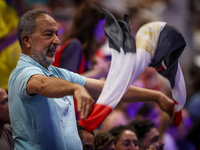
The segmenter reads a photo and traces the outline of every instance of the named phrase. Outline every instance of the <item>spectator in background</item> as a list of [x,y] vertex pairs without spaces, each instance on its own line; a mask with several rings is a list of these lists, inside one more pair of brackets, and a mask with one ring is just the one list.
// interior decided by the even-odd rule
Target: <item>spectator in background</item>
[[12,136],[12,130],[10,125],[10,121],[8,109],[8,95],[5,90],[1,87],[0,88],[0,149],[3,150],[13,150],[14,148],[14,144]]
[[157,150],[163,150],[163,148],[164,144],[160,138],[160,135],[158,131],[155,127],[153,122],[147,119],[143,119],[145,120],[135,120],[131,121],[127,126],[130,128],[134,128],[133,129],[137,135],[138,139],[138,143],[140,150],[145,150],[149,148],[152,144]]
[[[170,127],[169,120],[170,119],[168,115],[160,110],[157,104],[148,102],[145,103],[144,102],[140,108],[139,108],[137,113],[135,117],[136,121],[137,119],[140,120],[147,119],[151,120],[154,124],[154,127],[156,127],[160,135],[160,136],[163,140],[165,144],[164,146],[164,150],[169,150],[167,149],[174,150],[178,150],[178,148],[175,140],[173,136],[169,133],[168,133],[167,129]],[[179,128],[175,128],[173,129],[177,129]]]
[[89,132],[83,127],[79,125],[78,126],[78,121],[77,123],[78,133],[81,140],[83,146],[83,150],[93,150],[94,144],[94,134],[93,132]]
[[100,130],[95,130],[94,133],[95,134],[94,139],[94,144],[95,150],[115,150],[115,138],[107,132]]
[[95,2],[87,2],[78,8],[75,14],[73,22],[70,30],[64,39],[64,41],[61,46],[62,47],[58,50],[57,51],[55,57],[55,61],[52,65],[67,69],[74,72],[81,74],[87,77],[99,79],[99,78],[107,76],[108,71],[109,67],[109,63],[103,64],[104,65],[94,69],[94,67],[97,63],[94,57],[96,51],[106,40],[106,38],[104,34],[104,30],[103,28],[105,20],[105,16],[104,12],[100,9],[101,5]]
[[116,126],[112,128],[109,132],[112,136],[114,136],[116,140],[115,144],[116,150],[125,150],[130,149],[139,150],[138,141],[138,139],[136,133],[135,134],[134,129],[132,130],[130,129],[133,129],[126,126],[120,125],[118,126]]

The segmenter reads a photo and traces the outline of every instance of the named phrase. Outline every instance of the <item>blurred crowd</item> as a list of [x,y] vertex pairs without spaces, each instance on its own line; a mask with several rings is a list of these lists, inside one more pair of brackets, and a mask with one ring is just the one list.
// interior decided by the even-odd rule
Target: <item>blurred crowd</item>
[[[186,47],[179,60],[180,65],[183,71],[187,92],[187,97],[186,104],[182,112],[183,120],[179,127],[170,126],[170,118],[165,112],[161,111],[157,104],[149,102],[145,103],[140,102],[131,104],[120,103],[101,124],[97,129],[92,132],[88,132],[82,127],[78,125],[79,135],[83,144],[84,149],[109,150],[121,150],[129,147],[133,147],[138,150],[154,149],[175,150],[200,150],[200,116],[199,112],[200,104],[200,10],[200,0],[84,0],[0,0],[0,98],[0,150],[3,146],[5,150],[9,149],[13,149],[12,134],[12,130],[9,123],[8,106],[8,98],[7,93],[13,91],[8,91],[8,83],[9,75],[15,67],[20,56],[21,49],[16,36],[16,29],[19,18],[27,11],[33,9],[42,9],[48,11],[57,22],[58,34],[61,44],[56,51],[54,66],[61,67],[80,74],[86,77],[105,80],[109,69],[111,58],[111,54],[106,37],[103,29],[105,13],[99,7],[103,7],[109,10],[118,19],[123,19],[124,14],[129,15],[131,29],[134,37],[139,28],[146,23],[154,21],[164,21],[176,27],[183,35],[187,43]],[[145,70],[133,84],[136,86],[161,91],[169,97],[171,97],[171,90],[169,82],[158,74],[155,69],[148,66]]]

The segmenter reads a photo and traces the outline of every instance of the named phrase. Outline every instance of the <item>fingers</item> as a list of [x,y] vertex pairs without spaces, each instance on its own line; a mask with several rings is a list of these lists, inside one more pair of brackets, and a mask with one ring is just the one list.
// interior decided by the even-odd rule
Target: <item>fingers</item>
[[175,106],[177,103],[175,100],[174,103],[173,116],[171,118],[170,124],[175,126],[176,127],[177,127],[181,124],[182,120],[182,110],[181,110],[178,112],[175,111]]
[[85,119],[85,113],[86,109],[85,111],[86,103],[86,101],[84,100],[80,100],[81,102],[81,109],[80,113],[81,117],[80,115],[81,119]]
[[176,116],[174,111],[173,110],[173,114],[170,121],[170,124],[173,125],[176,119]]
[[175,110],[174,112],[174,107],[175,107],[173,103],[173,108],[171,113],[173,114],[169,117],[171,117],[170,124],[173,125],[176,119]]
[[170,122],[171,125],[173,125],[176,119],[176,117],[174,109],[174,105],[173,104],[173,108],[171,112],[171,116],[169,117],[171,117]]
[[164,111],[171,117],[173,116],[174,106],[174,105],[173,101],[169,98],[167,96],[163,95],[163,96],[158,102],[159,107]]
[[174,115],[174,103],[172,102],[170,103],[169,112],[168,113],[170,117],[173,117]]
[[81,119],[85,119],[89,116],[93,109],[94,101],[94,100],[88,92],[84,87],[82,87],[76,91],[74,95],[77,101],[77,111],[81,113],[80,114]]
[[77,111],[80,112],[81,112],[82,105],[82,101],[77,98],[76,97],[77,103]]
[[92,112],[94,103],[93,102],[91,106],[91,104],[87,104],[86,107],[84,115],[84,118],[82,119],[84,119],[88,118],[91,113]]
[[81,100],[81,112],[80,110],[81,114],[81,119],[85,119],[89,116],[93,109],[94,101],[92,98],[88,98],[90,99],[85,99]]

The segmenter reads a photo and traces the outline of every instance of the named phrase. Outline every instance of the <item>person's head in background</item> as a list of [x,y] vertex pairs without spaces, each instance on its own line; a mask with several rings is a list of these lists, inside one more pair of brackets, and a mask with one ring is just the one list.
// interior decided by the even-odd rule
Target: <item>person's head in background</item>
[[95,137],[94,135],[94,144],[95,150],[115,150],[115,139],[112,135],[107,132],[100,130],[95,130],[94,133]]
[[140,150],[144,150],[148,149],[152,144],[158,150],[163,150],[163,148],[164,144],[160,138],[160,135],[158,131],[155,127],[153,122],[148,119],[145,119],[141,120],[135,120],[131,121],[128,125],[129,128],[133,128],[134,131],[135,129],[138,139],[138,141]]
[[95,2],[86,2],[80,6],[75,13],[74,19],[73,20],[70,31],[69,31],[64,40],[64,42],[68,40],[69,39],[76,38],[80,40],[82,44],[82,46],[86,59],[92,62],[93,61],[93,57],[97,49],[106,41],[106,37],[104,34],[104,28],[103,28],[105,20],[105,16],[104,11],[100,10],[101,6],[101,5]]
[[78,126],[78,121],[77,123],[78,133],[81,140],[83,146],[83,150],[93,150],[94,144],[94,134],[93,132],[89,132],[83,127],[79,125]]
[[136,133],[130,128],[126,126],[120,125],[115,127],[114,127],[108,132],[113,136],[114,136],[116,140],[115,144],[116,148],[116,150],[130,150],[128,149],[135,150],[139,150],[138,141],[138,139]]
[[[1,87],[0,88],[0,128],[3,127],[3,126],[5,123],[9,123],[10,121],[8,107],[8,95],[6,91]],[[0,130],[1,132],[1,128]]]

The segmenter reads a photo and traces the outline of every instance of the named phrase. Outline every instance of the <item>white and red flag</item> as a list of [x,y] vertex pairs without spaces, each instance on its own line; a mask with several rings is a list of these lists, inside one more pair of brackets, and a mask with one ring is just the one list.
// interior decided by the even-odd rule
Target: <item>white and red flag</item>
[[106,15],[104,29],[105,33],[108,38],[109,44],[109,46],[111,50],[111,54],[112,56],[110,69],[105,83],[102,91],[99,98],[98,99],[91,114],[87,119],[78,121],[80,122],[78,123],[83,126],[89,131],[91,131],[97,128],[100,123],[104,120],[115,107],[119,102],[122,97],[128,89],[132,83],[131,80],[135,63],[134,63],[136,58],[135,51],[136,53],[135,41],[132,37],[132,35],[131,31],[129,27],[129,21],[128,16],[125,16],[124,21],[117,21],[112,14],[108,12],[108,11],[104,9],[104,11],[106,11]]
[[178,60],[186,45],[184,38],[180,32],[173,26],[169,25],[165,22],[153,22],[143,25],[138,31],[136,37],[136,47],[137,59],[136,66],[134,69],[133,80],[135,80],[138,76],[148,66],[154,67],[157,71],[160,74],[169,80],[171,87],[172,95],[174,102],[175,106],[174,110],[176,119],[174,123],[175,126],[179,126],[182,120],[182,111],[181,111],[185,104],[186,100],[186,91],[185,82],[180,65],[179,66]]
[[108,115],[115,107],[119,102],[122,97],[131,85],[145,69],[148,66],[154,67],[158,72],[160,74],[168,79],[170,83],[172,91],[172,94],[175,106],[175,113],[176,119],[174,123],[175,126],[179,126],[182,120],[182,111],[181,111],[185,104],[186,98],[186,91],[184,78],[179,64],[178,59],[180,56],[186,45],[184,38],[178,30],[170,25],[164,22],[153,22],[146,24],[139,29],[136,36],[136,47],[135,44],[135,40],[133,40],[131,32],[129,25],[128,17],[126,15],[124,21],[117,21],[111,13],[104,9],[106,12],[106,17],[104,29],[106,36],[108,37],[109,45],[112,54],[111,65],[106,81],[101,94],[97,101],[91,114],[88,118],[84,120],[80,120],[79,124],[85,127],[89,131],[96,129],[99,125]]

